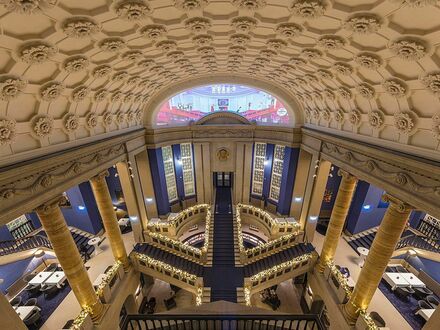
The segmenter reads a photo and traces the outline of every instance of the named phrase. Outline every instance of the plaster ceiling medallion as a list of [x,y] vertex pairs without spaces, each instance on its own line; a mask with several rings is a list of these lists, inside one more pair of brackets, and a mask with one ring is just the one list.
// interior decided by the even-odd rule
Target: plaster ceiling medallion
[[88,95],[90,93],[90,89],[85,86],[79,86],[72,91],[71,98],[73,102],[80,102],[84,100]]
[[306,82],[310,84],[314,83],[318,83],[319,81],[317,77],[311,74],[306,74],[303,76]]
[[318,121],[320,118],[321,113],[320,112],[318,108],[315,108],[311,110],[311,116],[314,120]]
[[334,92],[330,89],[326,89],[322,92],[324,97],[328,99],[333,101],[334,100],[336,99],[336,96]]
[[356,34],[369,34],[376,33],[380,28],[382,24],[382,19],[374,14],[368,13],[357,13],[348,18],[343,24],[343,27],[347,30],[352,32]]
[[369,112],[368,117],[368,122],[370,126],[373,130],[379,130],[383,128],[384,126],[385,121],[385,117],[384,113],[381,110],[377,109],[379,110],[371,111]]
[[353,109],[349,114],[349,122],[355,127],[356,127],[360,126],[361,122],[361,113],[359,110]]
[[345,117],[344,113],[341,109],[337,109],[333,111],[333,118],[337,123],[341,124],[345,121]]
[[246,46],[251,39],[248,35],[244,34],[235,34],[230,37],[230,40],[233,45],[240,46]]
[[134,123],[136,120],[136,116],[135,111],[131,110],[130,109],[127,113],[126,118],[128,123],[131,124],[129,123]]
[[[205,46],[210,46],[213,41],[213,37],[207,34],[205,35],[198,35],[194,37],[192,39],[195,44],[200,47]],[[183,55],[183,52],[182,53]]]
[[230,46],[228,50],[230,54],[244,55],[246,53],[246,49],[245,47],[237,46]]
[[141,58],[142,58],[143,54],[141,51],[135,50],[129,50],[131,51],[126,51],[126,52],[122,54],[121,58],[127,61],[131,62],[135,62]]
[[135,98],[134,94],[130,93],[129,93],[125,95],[123,99],[123,103],[129,103],[133,102],[134,98]]
[[270,59],[277,55],[277,52],[273,50],[269,49],[264,49],[260,51],[260,56],[264,57],[265,58]]
[[240,17],[236,17],[231,20],[231,26],[235,28],[238,32],[244,33],[248,33],[249,32],[257,26],[258,22],[257,20],[251,17],[242,16]]
[[64,126],[65,130],[69,133],[71,133],[78,129],[79,127],[79,118],[77,115],[71,114],[66,114],[63,119]]
[[61,28],[65,34],[69,37],[80,39],[86,38],[91,36],[100,32],[102,28],[101,25],[94,21],[92,18],[84,16],[74,16],[76,17],[71,17],[65,20],[62,24]]
[[165,40],[158,42],[155,46],[165,52],[173,51],[177,49],[177,44],[175,41],[169,40]]
[[258,10],[266,6],[266,1],[264,0],[232,0],[232,4],[239,8],[250,10]]
[[84,56],[73,56],[66,59],[63,64],[63,69],[69,73],[79,72],[88,69],[86,68],[90,65],[90,61]]
[[188,19],[185,23],[185,27],[191,31],[195,33],[204,33],[211,27],[211,23],[209,19],[202,17],[196,17]]
[[52,81],[45,84],[40,88],[40,98],[45,101],[50,102],[54,101],[55,100],[61,96],[61,94],[65,88],[61,83]]
[[164,25],[156,24],[150,24],[152,25],[147,25],[143,27],[139,30],[139,33],[144,37],[153,40],[155,40],[162,37],[167,33],[167,29]]
[[138,110],[135,112],[136,122],[140,123],[142,120],[143,116],[143,112],[140,110]]
[[440,140],[440,113],[436,114],[432,117],[432,132],[434,136],[435,137]]
[[155,64],[154,60],[149,59],[146,59],[142,60],[137,64],[138,66],[143,68],[148,69],[154,66]]
[[331,111],[327,108],[321,110],[321,118],[325,121],[329,122],[331,118]]
[[426,75],[420,78],[420,79],[422,83],[429,91],[435,95],[440,96],[440,72],[434,72]]
[[425,7],[430,5],[435,6],[437,3],[438,5],[438,0],[391,0],[392,2],[399,3],[405,5],[409,7],[418,8]]
[[392,96],[399,98],[403,97],[407,95],[408,91],[407,85],[402,81],[399,79],[395,78],[391,78],[386,80],[382,83],[382,86],[387,93]]
[[304,110],[304,114],[306,119],[310,120],[312,116],[311,111],[311,109],[305,108]]
[[357,92],[363,97],[367,99],[372,99],[375,97],[376,93],[374,87],[366,83],[360,83],[356,88]]
[[142,80],[141,77],[137,76],[136,76],[129,78],[126,83],[127,86],[130,87],[137,86],[141,81]]
[[20,13],[23,14],[32,14],[41,9],[51,8],[50,7],[56,4],[57,0],[0,0],[0,4],[4,6],[7,11]]
[[116,114],[115,119],[116,119],[116,123],[120,125],[124,123],[126,119],[126,116],[124,112],[120,111],[119,110]]
[[97,126],[98,122],[98,117],[95,113],[91,112],[90,112],[86,115],[85,119],[86,123],[86,128],[89,128],[87,129],[92,130]]
[[208,56],[215,55],[215,49],[212,47],[207,46],[205,47],[201,47],[197,49],[197,52],[203,56]]
[[103,115],[103,122],[104,126],[108,127],[112,125],[114,119],[114,115],[108,111],[106,111]]
[[333,79],[334,77],[334,76],[330,71],[322,69],[318,69],[316,72],[317,76],[321,79]]
[[180,9],[187,11],[188,11],[205,8],[204,7],[210,2],[207,0],[174,0],[174,6]]
[[281,23],[283,24],[279,24],[276,28],[276,32],[280,35],[286,38],[293,38],[297,37],[302,33],[303,29],[300,25],[293,23]]
[[45,62],[51,59],[58,52],[58,48],[42,40],[33,40],[35,41],[26,42],[19,48],[18,53],[18,57],[24,62],[30,64],[40,64]]
[[373,70],[377,70],[382,64],[382,59],[377,55],[371,53],[363,52],[364,53],[360,53],[354,57],[354,61],[360,66],[367,69]]
[[122,71],[122,72],[115,73],[112,77],[111,80],[115,82],[122,81],[128,79],[129,75],[126,71]]
[[306,48],[301,51],[301,56],[309,60],[314,59],[316,59],[322,57],[322,52],[316,49],[310,48]]
[[350,100],[352,97],[352,92],[346,87],[339,87],[338,89],[338,93],[343,99]]
[[152,11],[148,5],[142,0],[124,0],[118,2],[114,7],[116,14],[122,19],[129,21],[138,21],[143,19],[147,17]]
[[400,58],[405,60],[412,61],[416,61],[422,58],[426,55],[428,51],[427,46],[425,42],[417,38],[411,37],[404,37],[394,41],[389,44],[389,49],[396,55]]
[[114,92],[111,97],[111,102],[115,103],[118,102],[122,100],[124,95],[122,92],[118,91],[116,92]]
[[317,42],[317,45],[327,50],[335,50],[343,48],[346,43],[345,39],[339,36],[326,35],[319,38]]
[[47,136],[52,133],[53,127],[53,122],[54,122],[53,118],[46,115],[42,115],[44,116],[37,116],[32,120],[33,124],[33,131],[37,137],[42,138]]
[[15,120],[4,119],[0,119],[0,145],[6,145],[12,143],[15,137],[16,129],[16,124]]
[[289,60],[289,64],[290,63],[295,66],[301,66],[307,64],[307,61],[301,58],[298,58],[294,57]]
[[333,64],[332,68],[338,73],[344,75],[351,75],[353,72],[353,68],[348,64],[341,62],[337,62]]
[[113,38],[108,38],[101,40],[98,44],[99,48],[104,51],[107,52],[116,53],[118,52],[126,46],[126,44],[124,40],[120,38],[116,37],[111,37]]
[[279,39],[269,39],[266,44],[269,48],[274,50],[277,51],[284,49],[286,46],[287,48],[287,42],[283,40]]
[[23,92],[27,85],[27,81],[17,77],[9,76],[5,75],[0,77],[0,100],[5,101],[9,101],[16,98],[17,97]]
[[95,92],[94,98],[96,102],[100,102],[106,99],[108,95],[108,91],[104,89],[102,89]]
[[394,114],[394,125],[397,130],[402,134],[409,135],[415,131],[415,125],[416,117],[414,112],[410,111],[402,111],[404,112],[399,112]]
[[149,82],[148,79],[143,79],[145,80],[142,80],[138,83],[137,87],[143,89],[147,86]]
[[310,19],[314,19],[322,16],[326,10],[327,4],[324,0],[294,0],[289,8],[293,13],[295,15],[303,18]]
[[95,68],[92,73],[93,77],[98,79],[99,78],[107,77],[111,74],[112,70],[112,69],[110,66],[106,65],[100,65]]

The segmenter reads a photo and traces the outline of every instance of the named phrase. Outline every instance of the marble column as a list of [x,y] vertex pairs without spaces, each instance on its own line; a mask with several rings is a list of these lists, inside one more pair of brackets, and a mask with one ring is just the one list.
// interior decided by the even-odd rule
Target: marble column
[[317,267],[318,271],[322,273],[327,263],[333,260],[343,228],[351,203],[354,193],[357,181],[356,178],[343,170],[339,170],[338,175],[342,176],[342,178],[331,215],[324,241],[320,257],[320,261]]
[[17,330],[24,330],[28,329],[20,318],[16,311],[15,311],[13,307],[2,293],[0,291],[0,313],[1,317],[0,322],[0,329]]
[[90,179],[90,181],[97,205],[107,234],[115,260],[120,261],[122,264],[125,271],[127,271],[130,266],[119,226],[116,215],[114,211],[113,205],[106,181],[105,177],[109,175],[108,171],[105,171]]
[[96,320],[100,318],[104,310],[103,306],[96,294],[78,250],[78,249],[68,228],[59,205],[66,197],[60,196],[38,207],[36,210],[41,223],[51,243],[58,260],[77,299],[82,308],[90,308],[92,319]]
[[381,280],[383,274],[408,221],[412,208],[407,204],[390,195],[385,195],[383,199],[390,203],[387,210],[380,225],[365,262],[360,274],[353,292],[349,300],[343,307],[344,315],[350,323],[355,323],[360,311],[367,309],[374,294]]
[[158,217],[157,204],[155,197],[153,181],[151,171],[149,158],[147,149],[134,156],[135,164],[133,167],[135,178],[135,185],[136,195],[139,205],[144,205],[146,210],[145,219],[143,216],[143,220],[145,220],[144,226],[144,230],[146,230],[147,223],[149,219]]

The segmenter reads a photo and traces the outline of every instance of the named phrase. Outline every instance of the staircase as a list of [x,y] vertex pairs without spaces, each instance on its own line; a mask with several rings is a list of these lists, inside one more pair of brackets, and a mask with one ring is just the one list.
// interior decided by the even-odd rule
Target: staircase
[[243,268],[245,277],[250,277],[264,270],[268,269],[277,265],[291,260],[304,254],[310,253],[314,251],[314,247],[309,243],[300,243],[274,254],[247,265]]

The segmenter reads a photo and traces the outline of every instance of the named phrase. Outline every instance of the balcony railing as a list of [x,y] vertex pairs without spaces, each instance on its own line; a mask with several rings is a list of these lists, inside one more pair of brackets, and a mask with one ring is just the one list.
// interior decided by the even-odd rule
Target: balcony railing
[[37,248],[45,247],[52,250],[52,246],[50,242],[45,236],[35,235],[35,236],[18,239],[17,240],[3,241],[0,242],[0,256],[3,256],[11,254],[29,250]]
[[310,314],[298,315],[222,315],[215,314],[211,315],[146,315],[127,315],[124,320],[121,326],[122,330],[142,329],[147,330],[170,330],[174,329],[197,330],[256,330],[275,329],[284,330],[292,329],[311,330],[315,329],[319,330],[324,328],[317,315]]
[[[300,225],[295,222],[289,222],[281,223],[275,220],[269,213],[250,205],[238,204],[236,207],[236,217],[238,241],[241,262],[245,264],[250,263],[285,249],[299,242]],[[243,214],[251,215],[261,223],[267,227],[272,234],[277,235],[282,232],[287,233],[281,236],[276,239],[250,249],[246,249],[243,241],[242,224],[242,220],[241,216]]]

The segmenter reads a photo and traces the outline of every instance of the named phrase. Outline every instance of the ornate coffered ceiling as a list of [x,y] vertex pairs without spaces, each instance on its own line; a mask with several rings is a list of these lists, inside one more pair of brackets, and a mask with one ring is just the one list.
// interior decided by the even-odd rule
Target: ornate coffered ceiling
[[408,147],[407,151],[425,150],[437,155],[440,147],[440,50],[440,3],[436,0],[144,0],[0,0],[0,156],[5,159],[53,150],[141,127],[145,112],[154,111],[147,105],[171,86],[195,78],[231,74],[269,83],[296,98],[302,106],[306,125],[330,132],[392,145]]

